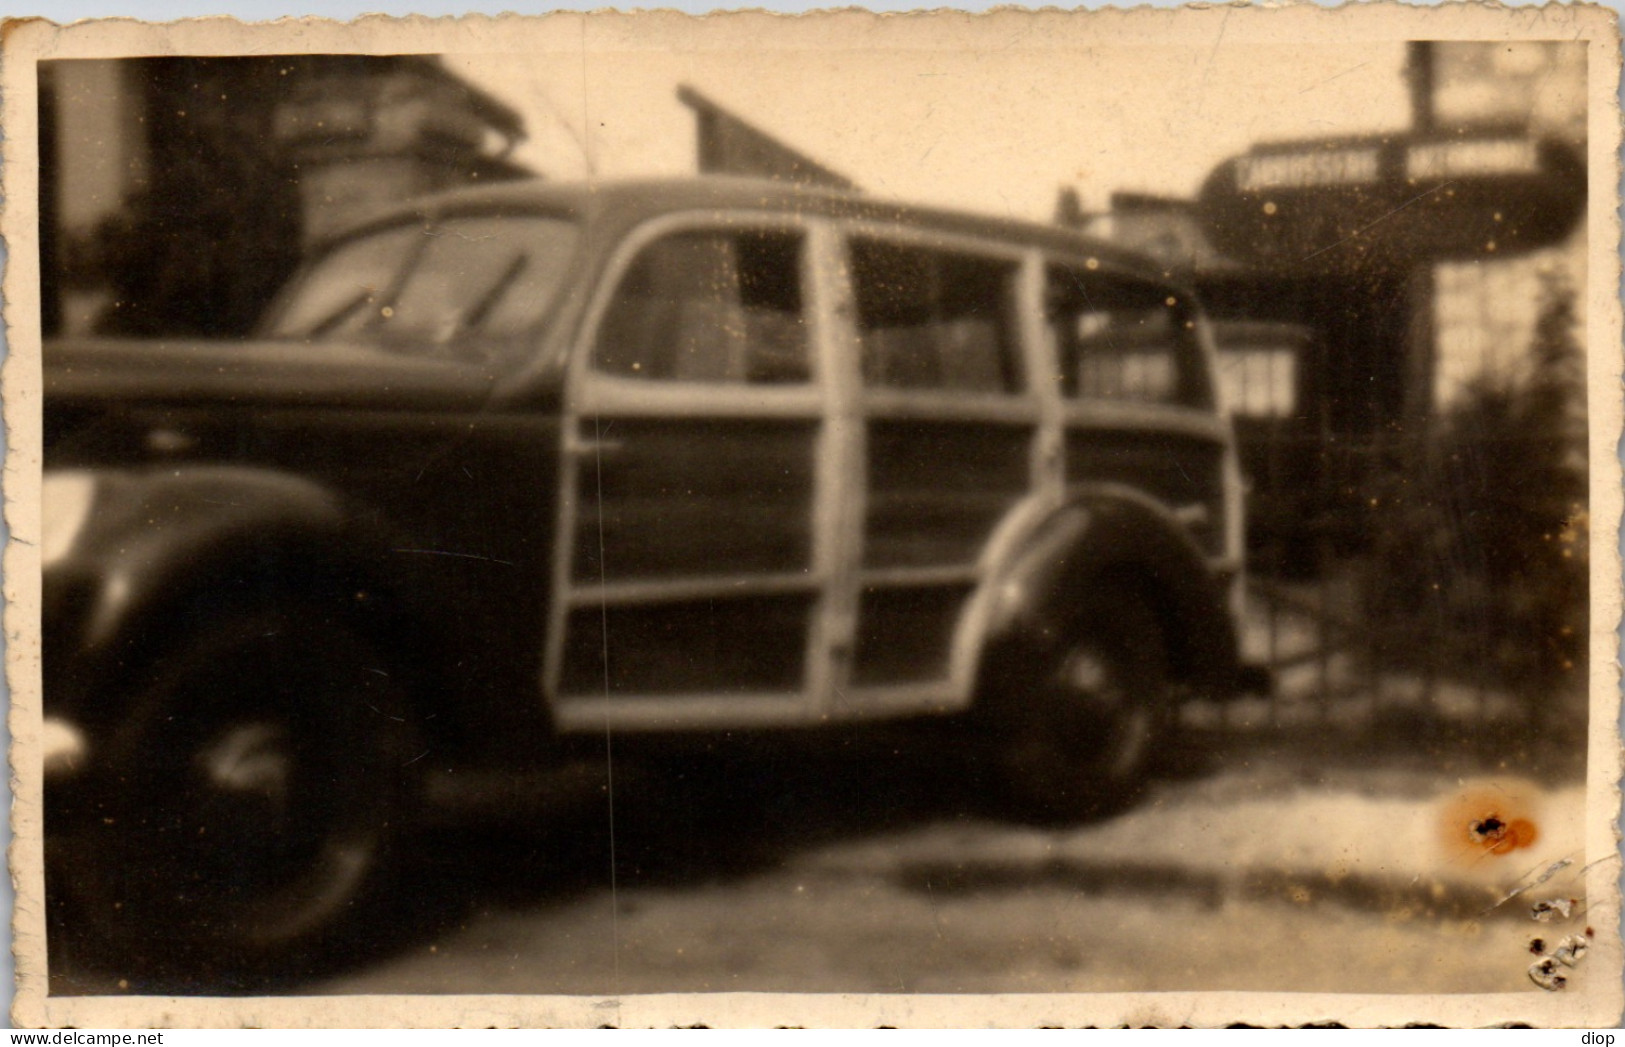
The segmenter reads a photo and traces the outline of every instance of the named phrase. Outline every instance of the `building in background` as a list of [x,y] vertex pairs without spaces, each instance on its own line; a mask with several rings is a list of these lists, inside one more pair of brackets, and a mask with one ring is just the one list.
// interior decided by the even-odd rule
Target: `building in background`
[[856,190],[855,183],[746,121],[690,86],[684,85],[678,88],[677,98],[695,114],[697,168],[700,173],[728,174],[772,179],[843,190]]
[[1222,381],[1235,411],[1246,466],[1255,484],[1255,547],[1297,547],[1284,559],[1301,567],[1324,538],[1341,547],[1362,543],[1372,531],[1360,508],[1370,502],[1373,476],[1411,468],[1436,421],[1475,390],[1527,380],[1538,323],[1568,293],[1577,308],[1585,282],[1585,45],[1565,42],[1420,42],[1410,44],[1407,71],[1412,100],[1412,127],[1360,137],[1259,144],[1216,168],[1195,201],[1116,193],[1109,213],[1084,220],[1090,228],[1161,259],[1170,272],[1195,285],[1218,322]]
[[[1587,247],[1583,224],[1560,242],[1523,256],[1442,261],[1433,268],[1435,345],[1434,398],[1438,403],[1451,403],[1480,376],[1515,378],[1530,362],[1528,351],[1547,286],[1562,285],[1573,289],[1577,323],[1584,330],[1584,289],[1587,277]],[[1418,119],[1430,120],[1435,126],[1523,125],[1535,136],[1549,136],[1576,147],[1583,156],[1587,135],[1587,66],[1585,45],[1564,41],[1486,42],[1452,41],[1415,45],[1412,57],[1414,106]]]
[[42,312],[45,334],[99,332],[144,336],[169,335],[237,336],[250,330],[309,242],[384,206],[426,191],[526,174],[505,158],[524,130],[515,111],[450,74],[431,56],[317,56],[193,57],[50,61],[40,66]]

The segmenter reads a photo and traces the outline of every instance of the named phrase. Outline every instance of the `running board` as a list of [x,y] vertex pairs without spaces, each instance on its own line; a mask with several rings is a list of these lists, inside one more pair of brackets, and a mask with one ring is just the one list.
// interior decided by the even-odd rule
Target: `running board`
[[[576,817],[608,801],[611,780],[603,764],[580,757],[541,768],[482,768],[435,771],[426,776],[422,786],[424,822],[431,826],[464,826],[474,823],[488,824],[517,823],[531,824]],[[640,777],[630,764],[615,767],[615,788],[620,788]]]

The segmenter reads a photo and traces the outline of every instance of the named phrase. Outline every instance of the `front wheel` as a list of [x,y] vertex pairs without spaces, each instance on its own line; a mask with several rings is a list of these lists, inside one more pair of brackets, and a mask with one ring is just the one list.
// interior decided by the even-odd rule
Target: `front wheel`
[[329,618],[321,604],[294,604],[219,613],[140,674],[128,718],[111,734],[96,811],[71,838],[50,841],[60,852],[54,865],[80,939],[105,959],[137,970],[250,977],[301,966],[357,916],[385,870],[407,796],[410,726],[403,686],[373,640],[353,622]]
[[1097,590],[1067,624],[1054,630],[1059,639],[1029,646],[1019,658],[1012,658],[990,684],[985,725],[997,786],[1019,815],[1045,821],[1085,819],[1118,810],[1142,793],[1167,732],[1173,710],[1161,624],[1147,603],[1133,591],[1113,586]]

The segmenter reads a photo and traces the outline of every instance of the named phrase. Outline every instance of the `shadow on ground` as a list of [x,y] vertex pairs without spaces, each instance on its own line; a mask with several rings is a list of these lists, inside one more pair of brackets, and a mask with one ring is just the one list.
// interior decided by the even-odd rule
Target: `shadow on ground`
[[[943,822],[985,823],[1007,818],[974,765],[932,732],[889,733],[784,743],[727,737],[675,753],[618,746],[610,760],[601,752],[581,764],[595,784],[568,811],[536,820],[517,810],[507,823],[416,833],[404,848],[388,910],[345,943],[275,974],[165,973],[158,942],[155,961],[136,973],[107,974],[60,932],[52,938],[52,994],[135,993],[175,995],[279,994],[425,946],[489,909],[547,909],[614,884],[618,889],[709,887],[777,869],[799,853],[837,841],[856,841]],[[1468,727],[1405,712],[1373,715],[1363,727],[1186,731],[1163,753],[1160,789],[1203,790],[1206,776],[1245,765],[1285,792],[1317,786],[1420,797],[1442,780],[1513,770],[1544,781],[1578,780],[1584,769],[1584,731],[1536,731],[1521,723]]]

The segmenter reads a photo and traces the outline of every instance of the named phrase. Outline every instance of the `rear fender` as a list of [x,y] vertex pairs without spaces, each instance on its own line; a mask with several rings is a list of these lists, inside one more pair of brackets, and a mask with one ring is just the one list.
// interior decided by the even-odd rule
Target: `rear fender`
[[1184,527],[1158,502],[1130,489],[1102,485],[1078,491],[1071,500],[1038,523],[995,573],[983,651],[1014,645],[1026,651],[1045,650],[1068,638],[1068,630],[1092,592],[1106,585],[1131,588],[1149,602],[1162,626],[1174,681],[1205,697],[1226,697],[1235,692],[1238,680],[1237,638],[1226,589]]

